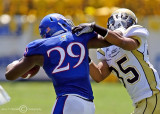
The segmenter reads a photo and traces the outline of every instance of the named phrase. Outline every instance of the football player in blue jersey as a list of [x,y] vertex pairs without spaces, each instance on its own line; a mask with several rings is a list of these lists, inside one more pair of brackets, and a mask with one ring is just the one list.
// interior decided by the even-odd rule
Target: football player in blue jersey
[[[54,105],[52,113],[55,114],[94,114],[95,110],[93,100],[93,94],[91,86],[89,77],[89,73],[88,48],[92,48],[105,47],[111,44],[104,41],[102,37],[97,35],[94,31],[83,35],[83,30],[79,32],[72,33],[72,27],[74,27],[71,21],[67,19],[63,16],[59,14],[53,13],[55,14],[50,14],[44,17],[40,23],[39,28],[40,34],[43,39],[40,39],[33,41],[27,45],[26,52],[24,53],[24,57],[19,60],[13,62],[7,66],[6,74],[5,75],[7,80],[15,80],[23,75],[32,68],[37,65],[42,66],[47,75],[51,78],[54,86],[57,97],[55,105]],[[118,33],[109,33],[111,36],[116,37]],[[99,31],[102,36],[107,33],[102,30]],[[98,28],[96,25],[94,29]]]
[[87,45],[89,40],[94,39],[90,42],[96,41],[97,34],[93,32],[88,34],[85,34],[80,36],[73,34],[71,30],[74,25],[73,25],[72,21],[67,19],[63,16],[59,14],[53,13],[55,14],[50,14],[44,17],[40,23],[39,28],[40,34],[43,39],[39,39],[32,42],[28,44],[23,58],[20,59],[13,62],[7,66],[6,79],[10,80],[14,80],[23,75],[32,68],[37,65],[42,66],[46,73],[52,80],[55,90],[57,97],[55,105],[54,105],[52,113],[55,114],[94,114],[95,108],[93,101],[93,93],[91,87],[89,76],[88,53]]

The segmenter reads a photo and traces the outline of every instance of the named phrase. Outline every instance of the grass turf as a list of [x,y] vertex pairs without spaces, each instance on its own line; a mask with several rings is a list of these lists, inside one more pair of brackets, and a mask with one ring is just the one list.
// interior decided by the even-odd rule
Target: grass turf
[[[22,114],[22,112],[25,114],[50,114],[55,101],[56,97],[53,86],[51,82],[1,82],[0,84],[2,85],[11,97],[11,101],[8,103],[4,105],[0,106],[0,114]],[[94,94],[94,102],[96,107],[96,111],[95,114],[130,114],[133,110],[132,102],[131,102],[130,98],[125,89],[121,84],[117,83],[102,83],[96,84],[98,83],[92,83],[92,86]]]

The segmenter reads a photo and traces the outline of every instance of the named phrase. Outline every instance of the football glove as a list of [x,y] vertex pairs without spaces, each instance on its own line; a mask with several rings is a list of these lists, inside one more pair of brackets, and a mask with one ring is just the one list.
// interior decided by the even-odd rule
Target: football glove
[[91,23],[84,23],[77,26],[72,29],[72,33],[74,33],[78,36],[83,35],[81,34],[93,32],[94,27],[95,23],[95,22]]
[[107,29],[95,24],[95,22],[91,23],[85,23],[78,25],[80,26],[75,27],[72,29],[72,33],[74,33],[78,36],[82,35],[81,34],[93,32],[93,31],[99,34],[104,37],[106,37],[108,34],[108,29]]

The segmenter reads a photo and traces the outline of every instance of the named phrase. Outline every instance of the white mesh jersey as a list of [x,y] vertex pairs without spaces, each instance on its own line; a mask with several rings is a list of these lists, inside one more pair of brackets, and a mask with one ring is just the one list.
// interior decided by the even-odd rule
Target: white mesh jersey
[[137,39],[139,41],[140,45],[138,48],[132,51],[128,51],[114,45],[108,47],[102,48],[97,50],[97,58],[100,60],[106,60],[109,66],[112,71],[112,73],[114,73],[124,85],[124,86],[127,90],[130,96],[133,101],[133,103],[136,103],[141,100],[148,97],[152,96],[152,95],[157,93],[160,92],[160,79],[157,72],[153,67],[149,61],[147,46],[148,46],[147,41],[149,34],[146,28],[142,28],[144,27],[138,25],[134,25],[127,29],[123,36],[130,37]]

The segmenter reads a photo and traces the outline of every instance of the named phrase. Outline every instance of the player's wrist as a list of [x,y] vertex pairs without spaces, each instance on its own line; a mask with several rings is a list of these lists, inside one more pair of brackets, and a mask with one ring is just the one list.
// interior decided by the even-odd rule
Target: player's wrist
[[93,23],[90,23],[90,27],[93,28],[94,31],[95,26],[95,22],[91,22]]
[[96,32],[105,38],[106,36],[107,38],[108,33],[108,29],[105,28],[95,24],[96,23],[91,23],[91,26],[95,32]]

